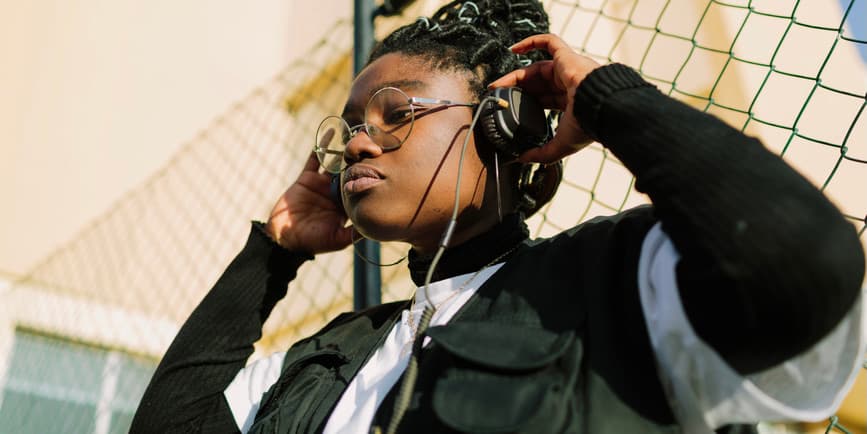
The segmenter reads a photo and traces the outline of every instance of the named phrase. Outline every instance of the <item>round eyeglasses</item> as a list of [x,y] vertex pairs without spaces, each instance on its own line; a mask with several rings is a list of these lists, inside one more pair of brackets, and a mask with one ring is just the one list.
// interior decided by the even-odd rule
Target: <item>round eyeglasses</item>
[[343,118],[336,116],[328,116],[320,124],[317,130],[314,151],[321,165],[326,171],[336,174],[341,172],[346,166],[344,155],[348,142],[362,130],[370,137],[371,141],[385,151],[399,148],[411,133],[415,119],[423,114],[454,106],[475,107],[476,103],[462,103],[439,99],[409,97],[402,91],[394,87],[386,87],[377,91],[372,95],[365,108],[363,123],[351,128]]

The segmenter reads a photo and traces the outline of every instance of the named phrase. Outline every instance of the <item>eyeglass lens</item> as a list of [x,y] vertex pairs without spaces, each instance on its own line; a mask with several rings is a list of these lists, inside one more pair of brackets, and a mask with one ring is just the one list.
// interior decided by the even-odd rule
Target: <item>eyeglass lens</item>
[[384,150],[390,150],[399,147],[406,139],[411,132],[414,119],[414,109],[408,96],[397,88],[386,87],[376,92],[368,102],[365,111],[363,124],[352,128],[342,118],[335,116],[329,116],[322,121],[316,133],[316,143],[314,149],[321,164],[326,171],[333,173],[339,173],[345,166],[343,155],[347,145],[354,135],[363,130],[368,134],[372,142]]

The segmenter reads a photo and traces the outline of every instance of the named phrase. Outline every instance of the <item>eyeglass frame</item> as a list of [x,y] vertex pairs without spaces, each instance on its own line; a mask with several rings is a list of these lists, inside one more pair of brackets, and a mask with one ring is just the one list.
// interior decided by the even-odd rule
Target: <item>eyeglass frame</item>
[[[349,133],[349,136],[343,144],[345,150],[337,151],[321,148],[318,141],[314,144],[313,150],[322,167],[330,173],[337,174],[341,172],[347,167],[346,162],[343,156],[347,147],[349,142],[362,130],[370,137],[372,142],[378,146],[382,151],[389,151],[398,149],[404,144],[411,134],[413,129],[416,118],[416,104],[437,105],[441,107],[431,107],[430,110],[439,109],[446,109],[452,107],[477,107],[479,103],[456,102],[451,100],[419,97],[411,97],[402,90],[396,87],[390,86],[379,89],[371,95],[365,108],[365,113],[364,118],[366,121],[369,102],[374,99],[376,95],[385,90],[395,90],[407,97],[407,104],[410,108],[411,112],[410,122],[410,129],[402,140],[395,146],[387,147],[373,141],[369,129],[370,125],[366,122],[361,123],[351,127],[347,121],[340,116],[332,115],[326,117],[322,120],[317,128],[315,135],[318,140],[323,123],[333,118],[340,120],[344,125]],[[340,162],[341,160],[340,169],[336,172],[329,171],[323,161],[325,154],[337,155],[341,155]],[[420,115],[431,113],[429,110]]]

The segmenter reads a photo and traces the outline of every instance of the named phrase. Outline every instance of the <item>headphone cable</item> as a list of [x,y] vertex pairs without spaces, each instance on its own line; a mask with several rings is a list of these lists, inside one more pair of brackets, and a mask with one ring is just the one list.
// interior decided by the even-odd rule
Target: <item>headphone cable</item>
[[[421,315],[414,339],[409,362],[402,380],[399,393],[396,399],[393,414],[386,433],[395,434],[398,426],[409,406],[411,395],[418,377],[418,357],[422,347],[423,337],[431,321],[436,309],[432,304],[428,303]],[[438,249],[429,267],[426,275],[423,289],[426,300],[431,300],[428,293],[433,274],[440,259],[448,245],[455,228],[460,204],[460,187],[462,179],[462,170],[468,143],[477,122],[487,103],[495,103],[494,108],[504,109],[509,107],[507,100],[489,95],[481,100],[477,108],[462,146],[458,166],[458,173],[456,178],[455,195],[454,203],[451,217],[441,239]]]

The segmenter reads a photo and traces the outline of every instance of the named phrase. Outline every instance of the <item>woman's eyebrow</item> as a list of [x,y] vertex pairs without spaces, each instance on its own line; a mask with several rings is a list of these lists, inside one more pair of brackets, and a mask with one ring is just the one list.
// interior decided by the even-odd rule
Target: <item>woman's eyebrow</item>
[[347,122],[352,121],[360,120],[363,116],[358,113],[362,113],[361,112],[352,108],[348,103],[344,108],[340,116],[342,118]]
[[[427,83],[421,80],[396,80],[394,81],[389,81],[381,83],[376,87],[371,89],[367,95],[368,99],[375,93],[380,90],[387,87],[392,87],[397,88],[405,92],[427,88]],[[354,115],[363,111],[363,109],[359,110],[357,107],[353,107],[350,101],[347,101],[347,103],[344,107],[341,116],[342,118],[346,119],[350,116]],[[362,116],[358,116],[359,119]]]
[[377,88],[371,90],[368,95],[368,98],[382,88],[391,87],[397,88],[405,92],[425,88],[427,87],[427,83],[423,81],[419,80],[398,80],[394,81],[390,81],[381,83]]

